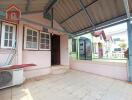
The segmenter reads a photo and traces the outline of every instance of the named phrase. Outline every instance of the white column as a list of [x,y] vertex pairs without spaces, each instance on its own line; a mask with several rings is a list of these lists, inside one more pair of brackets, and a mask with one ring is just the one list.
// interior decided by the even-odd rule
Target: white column
[[60,58],[61,60],[60,61],[61,65],[69,65],[69,58],[68,45],[68,35],[64,34],[66,35],[61,35],[60,38]]
[[22,54],[23,40],[23,25],[21,21],[20,21],[17,27],[17,64],[22,64]]

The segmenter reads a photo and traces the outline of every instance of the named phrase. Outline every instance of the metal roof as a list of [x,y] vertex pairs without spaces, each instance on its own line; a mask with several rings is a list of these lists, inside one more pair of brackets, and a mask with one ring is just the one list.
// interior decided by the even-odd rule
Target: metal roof
[[[118,22],[126,20],[127,17],[124,5],[123,0],[0,0],[0,4],[4,5],[2,6],[7,6],[11,4],[16,4],[21,10],[23,14],[30,13],[45,12],[47,9],[47,13],[53,6],[54,11],[53,16],[54,14],[54,19],[68,32],[74,34],[78,34],[81,32],[94,30],[99,29],[104,27],[102,26],[106,26],[114,22],[118,21]],[[129,0],[129,4],[130,12],[132,12],[132,0]]]

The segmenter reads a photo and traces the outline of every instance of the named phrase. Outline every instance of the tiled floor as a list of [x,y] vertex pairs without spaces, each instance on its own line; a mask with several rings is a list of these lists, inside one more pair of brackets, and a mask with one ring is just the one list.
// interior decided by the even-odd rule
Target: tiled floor
[[2,90],[0,90],[0,100],[132,100],[132,85],[125,82],[108,78],[95,75],[87,73],[71,70],[69,72],[64,74],[58,75],[51,75],[43,77],[38,78],[33,80],[28,81],[21,86],[19,86]]

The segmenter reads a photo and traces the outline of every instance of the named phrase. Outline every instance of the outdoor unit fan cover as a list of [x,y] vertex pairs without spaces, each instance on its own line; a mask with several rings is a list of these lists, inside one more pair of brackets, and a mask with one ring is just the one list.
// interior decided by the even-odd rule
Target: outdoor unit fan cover
[[1,71],[0,74],[0,87],[6,86],[6,85],[12,81],[12,76],[11,72],[7,71]]

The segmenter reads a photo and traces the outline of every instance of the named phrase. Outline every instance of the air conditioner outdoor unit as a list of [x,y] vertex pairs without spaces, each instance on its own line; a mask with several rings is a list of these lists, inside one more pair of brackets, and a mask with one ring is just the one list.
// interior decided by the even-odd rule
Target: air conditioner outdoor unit
[[16,69],[4,70],[0,71],[0,89],[1,89],[13,86],[22,84],[23,83],[25,79],[23,75],[23,68],[18,68],[20,69]]

